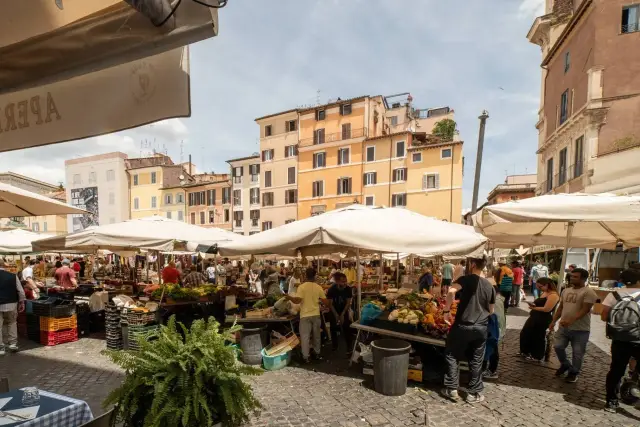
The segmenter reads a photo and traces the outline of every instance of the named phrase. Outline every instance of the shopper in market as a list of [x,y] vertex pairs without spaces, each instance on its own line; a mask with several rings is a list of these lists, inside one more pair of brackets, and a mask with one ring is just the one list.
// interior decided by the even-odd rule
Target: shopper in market
[[352,347],[352,336],[350,327],[351,323],[349,312],[353,297],[352,291],[347,284],[347,277],[342,273],[339,272],[335,274],[335,284],[331,286],[327,292],[326,297],[329,302],[330,314],[329,318],[330,324],[331,338],[334,351],[338,349],[338,329],[341,333],[344,338],[348,354],[350,354]]
[[[560,368],[556,371],[556,376],[561,377],[567,372],[566,382],[575,383],[580,373],[590,334],[590,311],[597,298],[595,291],[585,285],[588,277],[588,271],[577,267],[571,273],[571,288],[565,289],[562,293],[559,306],[549,327],[552,332],[558,322],[560,326],[555,335],[554,349],[561,364]],[[570,343],[572,348],[572,361],[568,361],[566,350]]]
[[511,296],[513,289],[513,285],[514,275],[512,270],[508,267],[507,267],[506,263],[501,261],[498,268],[495,273],[495,281],[500,293],[504,299],[504,308],[506,313],[510,304]]
[[[301,349],[305,363],[310,363],[312,357],[316,360],[321,360],[321,328],[320,303],[327,305],[329,304],[325,294],[323,288],[315,282],[316,274],[315,268],[307,268],[305,272],[306,281],[299,286],[296,292],[296,296],[284,296],[290,301],[296,304],[301,304],[300,313],[300,322],[299,327],[300,333]],[[313,335],[313,356],[310,351],[311,339]]]
[[546,348],[546,333],[552,320],[554,310],[560,298],[557,289],[556,282],[548,278],[541,278],[537,280],[537,285],[542,293],[539,298],[535,299],[533,303],[528,303],[530,307],[529,317],[526,321],[520,333],[520,354],[528,360],[532,361],[543,362]]
[[454,270],[454,266],[450,261],[446,261],[442,266],[442,294],[446,295],[450,286],[451,286],[453,280]]
[[465,274],[466,264],[466,260],[462,259],[459,263],[455,268],[454,271],[453,276],[453,280],[454,282]]
[[62,262],[62,267],[56,270],[55,275],[57,285],[66,289],[72,289],[77,287],[77,283],[76,274],[74,270],[70,266],[70,260],[65,258]]
[[[609,315],[614,309],[612,323],[619,325],[608,332],[611,339],[611,364],[606,379],[606,410],[610,412],[616,412],[619,407],[618,394],[620,383],[632,358],[640,361],[640,339],[636,325],[638,321],[637,315],[640,298],[640,271],[632,268],[623,271],[620,275],[620,281],[625,287],[617,289],[615,293],[611,293],[604,299],[601,319],[606,322],[610,322]],[[626,318],[627,322],[621,321]]]
[[195,288],[203,285],[207,283],[207,280],[203,273],[197,271],[197,265],[193,264],[190,268],[190,272],[184,277],[183,282],[183,286],[187,288]]
[[280,286],[279,279],[279,274],[273,266],[269,265],[266,269],[266,278],[262,286],[264,295],[280,296],[282,293]]
[[446,370],[442,394],[449,399],[459,401],[458,389],[459,385],[459,364],[461,360],[467,360],[469,364],[470,378],[467,390],[466,402],[476,403],[484,400],[483,392],[482,370],[488,331],[489,316],[493,313],[496,300],[496,292],[490,281],[481,276],[486,263],[486,258],[469,259],[471,273],[461,277],[452,284],[446,296],[446,302],[444,310],[444,317],[447,322],[452,322],[450,310],[455,298],[456,293],[459,292],[459,300],[457,312],[455,319],[447,337],[445,350]]
[[432,288],[433,280],[433,276],[430,267],[423,267],[423,273],[418,280],[419,290],[420,293],[429,292],[430,294]]
[[537,258],[535,264],[531,269],[529,278],[529,282],[534,299],[538,298],[539,294],[540,294],[538,289],[536,285],[538,279],[549,276],[549,271],[547,266],[543,265],[541,259]]
[[36,265],[36,261],[37,260],[33,259],[24,264],[27,266],[22,270],[22,280],[26,281],[26,280],[30,279],[34,280],[34,269]]
[[[0,266],[0,356],[5,356],[5,342],[7,342],[9,351],[13,352],[18,351],[17,319],[18,313],[25,311],[25,293],[18,277],[14,274],[7,271],[7,266],[4,261]],[[3,336],[6,332],[7,336]]]
[[218,260],[218,262],[216,268],[216,277],[217,285],[220,286],[226,286],[227,270],[225,263],[223,260]]
[[215,280],[216,274],[216,270],[212,263],[208,263],[205,271],[206,273],[207,278],[207,282],[211,284],[215,284],[216,282],[216,278]]
[[524,270],[521,266],[519,260],[514,260],[511,265],[511,269],[513,273],[513,280],[511,300],[511,306],[515,307],[519,307],[520,303],[521,295],[521,291],[523,283],[524,277]]
[[163,283],[168,284],[181,284],[181,276],[180,271],[176,268],[176,264],[172,259],[168,264],[162,271],[162,277]]
[[504,303],[502,295],[496,294],[496,302],[494,306],[494,312],[489,316],[488,327],[488,332],[483,369],[483,379],[498,379],[498,370],[500,355],[499,353],[500,345],[506,333],[506,315],[504,309]]

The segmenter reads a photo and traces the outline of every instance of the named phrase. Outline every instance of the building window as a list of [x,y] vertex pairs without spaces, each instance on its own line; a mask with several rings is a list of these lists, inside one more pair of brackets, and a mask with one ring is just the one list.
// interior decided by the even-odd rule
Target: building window
[[259,227],[260,211],[259,209],[252,209],[254,210],[250,210],[250,213],[251,227]]
[[347,194],[351,194],[352,190],[352,179],[350,178],[339,178],[337,181],[337,194],[340,195]]
[[365,205],[368,206],[375,206],[375,198],[373,195],[369,195],[365,197]]
[[43,232],[47,232],[48,230],[48,224],[47,222],[43,222]]
[[407,201],[407,197],[406,193],[401,193],[403,194],[393,194],[392,197],[392,207],[406,207]]
[[155,172],[151,172],[151,184],[156,184],[157,180],[157,173]]
[[176,196],[176,203],[183,204],[184,202],[184,197],[183,193],[177,193]]
[[33,223],[32,224],[32,231],[35,232],[39,232],[40,230],[39,223],[35,222]]
[[290,145],[289,146],[285,146],[285,158],[293,157],[297,155],[296,145]]
[[113,170],[107,170],[106,173],[106,180],[109,181],[114,181],[115,179],[115,171]]
[[263,150],[262,153],[262,161],[272,161],[274,158],[274,149],[269,149],[267,150]]
[[436,174],[426,174],[423,176],[422,189],[424,190],[439,189],[439,174],[435,173]]
[[377,172],[366,172],[363,177],[364,185],[375,185],[377,182]]
[[317,110],[316,113],[316,120],[320,121],[321,120],[325,120],[326,116],[326,111],[324,110]]
[[561,95],[560,112],[560,125],[562,125],[568,118],[568,89]]
[[97,181],[96,172],[90,172],[89,175],[89,183],[96,183]]
[[[81,184],[81,175],[79,174],[74,174],[73,177],[73,184]],[[134,182],[134,185],[137,185],[137,178]],[[136,177],[135,175],[134,178]]]
[[138,198],[134,198],[134,209],[137,210],[139,209],[139,200]]
[[293,189],[291,190],[286,190],[285,193],[285,204],[292,204],[297,203],[297,190]]
[[288,170],[288,184],[295,184],[296,182],[296,168],[294,167],[289,167]]
[[272,230],[272,222],[270,221],[263,221],[262,224],[262,231]]
[[172,195],[170,194],[166,194],[165,197],[165,204],[170,205],[172,204]]
[[230,221],[230,210],[228,209],[224,209],[224,221],[225,223],[229,223]]
[[366,160],[367,162],[371,162],[375,161],[375,146],[367,146],[366,151]]
[[233,204],[236,206],[241,206],[241,190],[234,190],[233,193]]
[[623,34],[636,32],[640,30],[640,4],[628,6],[623,7],[622,12],[622,26],[621,31]]
[[415,163],[421,163],[422,161],[422,153],[420,152],[415,152],[417,153],[412,153],[412,162]]
[[405,141],[397,141],[396,144],[396,158],[400,158],[405,157]]
[[205,224],[205,212],[200,212],[200,224]]
[[546,185],[545,190],[546,188],[546,192],[550,192],[553,188],[553,181],[554,163],[553,158],[551,158],[547,160],[547,164],[546,177],[547,178]]
[[560,151],[559,156],[559,168],[558,181],[558,185],[564,184],[567,180],[567,166],[568,150],[566,147]]
[[114,205],[115,203],[115,194],[112,192],[110,192],[109,195],[109,205]]
[[398,122],[398,116],[392,116],[390,117],[389,118],[390,122],[390,126],[397,126]]
[[312,183],[312,197],[316,198],[317,197],[323,197],[324,195],[324,181],[316,181]]
[[249,165],[250,179],[251,183],[257,183],[259,182],[260,170],[260,166],[259,164]]
[[265,171],[265,175],[264,186],[266,188],[270,188],[272,185],[272,172],[270,171]]
[[350,104],[344,104],[340,106],[340,114],[343,115],[350,115],[352,112],[352,105]]
[[166,214],[166,218],[168,219],[172,219],[172,213],[171,211],[167,211]]
[[342,124],[342,140],[346,140],[351,138],[351,124],[349,123],[344,123],[346,124]]
[[178,220],[180,221],[184,221],[184,214],[182,210],[181,210],[179,211],[178,212]]
[[216,189],[210,189],[212,190],[207,190],[207,204],[208,206],[212,206],[216,204]]
[[193,211],[190,215],[191,220],[191,224],[195,225],[196,217],[196,215]]
[[234,215],[234,222],[236,227],[242,227],[243,216],[243,212],[241,211],[235,211],[233,215]]
[[271,136],[272,134],[272,126],[270,125],[266,125],[264,128],[264,136],[267,137]]
[[518,200],[518,196],[511,196],[510,199],[511,201],[515,201]]
[[314,145],[321,144],[325,143],[325,131],[323,127],[322,129],[318,129],[314,131]]
[[136,173],[133,177],[133,185],[135,186],[139,185],[139,178],[137,174]]
[[215,220],[215,211],[209,211],[209,224],[214,224]]
[[156,207],[157,203],[157,199],[156,196],[152,196],[151,199],[151,208],[156,208],[157,206]]
[[230,204],[231,202],[231,188],[227,187],[225,187],[224,189],[223,187],[222,198],[222,203],[225,204]]
[[569,71],[570,67],[570,52],[566,52],[565,54],[564,63],[564,72],[566,73]]
[[406,181],[407,172],[407,168],[398,168],[393,170],[393,176],[392,178],[393,182],[401,182]]
[[452,148],[446,148],[441,150],[441,159],[450,159],[452,156]]
[[349,148],[340,148],[338,151],[338,165],[342,165],[349,164]]
[[318,168],[322,168],[326,166],[326,153],[324,152],[320,152],[318,153],[314,153],[313,158],[313,167],[314,169]]
[[255,205],[260,203],[260,192],[259,188],[251,188],[250,191],[250,204]]
[[292,120],[285,122],[285,128],[286,132],[292,132],[297,130],[297,121],[295,120]]
[[233,183],[236,184],[242,184],[243,167],[236,167],[232,169],[233,179]]
[[272,192],[266,192],[268,193],[263,193],[262,198],[262,206],[273,206],[274,204],[274,193]]
[[575,142],[574,153],[574,170],[573,177],[575,178],[580,177],[583,173],[584,166],[583,161],[583,151],[584,139],[581,135]]
[[296,219],[287,219],[286,221],[285,219],[285,224],[289,224],[296,221],[294,220]]

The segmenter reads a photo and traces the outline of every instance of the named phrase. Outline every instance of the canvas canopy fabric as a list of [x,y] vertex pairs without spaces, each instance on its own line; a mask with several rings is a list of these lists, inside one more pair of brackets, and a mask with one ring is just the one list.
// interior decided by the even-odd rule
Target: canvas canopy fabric
[[243,237],[231,232],[216,228],[205,228],[157,216],[153,216],[144,218],[131,220],[118,223],[99,226],[79,232],[37,241],[33,243],[34,249],[40,251],[89,250],[106,249],[116,252],[129,249],[145,249],[166,252],[184,250],[185,242],[199,238],[205,238],[217,242],[224,242],[243,239]]
[[50,215],[79,214],[85,213],[85,211],[48,197],[19,188],[8,184],[0,183],[0,217],[4,218],[15,217]]
[[[362,251],[451,255],[471,252],[484,245],[486,238],[468,226],[446,222],[424,216],[406,209],[396,208],[367,208],[360,205],[348,207],[294,222],[232,242],[225,242],[218,245],[220,254],[224,256],[256,254],[274,254],[290,256],[297,256],[299,250],[303,256],[328,254],[358,249]],[[203,238],[189,245],[205,253],[213,243]]]
[[7,254],[21,254],[34,252],[32,248],[32,242],[45,238],[52,237],[48,234],[39,234],[26,230],[16,229],[3,232],[0,232],[0,253]]
[[632,196],[620,196],[609,194],[568,194],[548,195],[488,206],[479,211],[473,218],[475,228],[491,240],[496,248],[515,248],[539,245],[550,245],[591,248],[605,248],[614,249],[619,242],[628,247],[640,246],[640,197]]

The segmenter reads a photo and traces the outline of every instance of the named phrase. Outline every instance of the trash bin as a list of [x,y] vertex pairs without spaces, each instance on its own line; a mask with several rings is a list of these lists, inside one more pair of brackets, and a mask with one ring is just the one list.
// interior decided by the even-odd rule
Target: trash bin
[[411,346],[408,342],[395,339],[380,339],[372,342],[371,346],[373,354],[374,378],[375,391],[384,395],[391,396],[400,396],[406,393],[408,375],[409,357]]
[[242,354],[241,358],[242,362],[248,365],[262,365],[262,356],[261,351],[266,346],[267,340],[265,329],[263,326],[258,328],[244,328],[240,330],[240,349],[242,350]]

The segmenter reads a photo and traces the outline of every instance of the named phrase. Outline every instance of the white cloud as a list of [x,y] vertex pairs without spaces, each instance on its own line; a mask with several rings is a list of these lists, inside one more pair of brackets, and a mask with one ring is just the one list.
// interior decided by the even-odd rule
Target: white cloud
[[518,9],[518,16],[523,19],[528,18],[540,16],[544,14],[545,10],[545,0],[523,0]]

